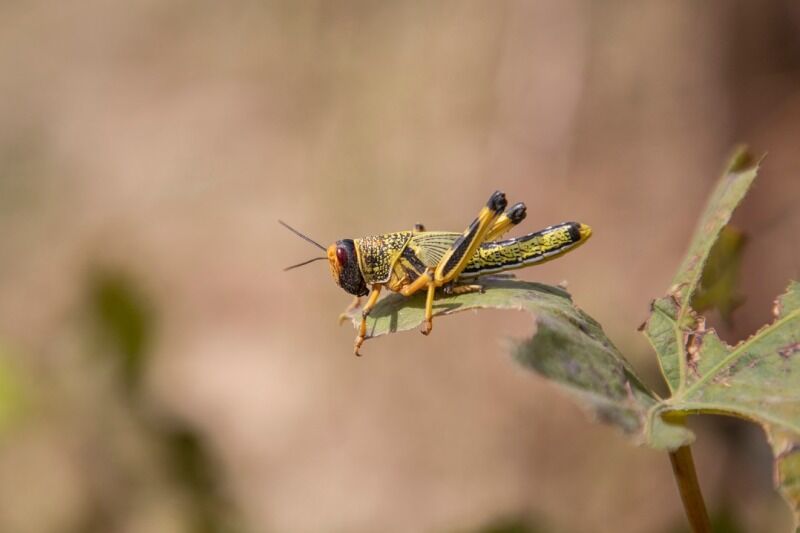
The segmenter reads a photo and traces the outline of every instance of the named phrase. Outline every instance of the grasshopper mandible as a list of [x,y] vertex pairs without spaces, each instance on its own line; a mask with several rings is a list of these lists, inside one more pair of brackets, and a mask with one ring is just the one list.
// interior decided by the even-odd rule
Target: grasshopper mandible
[[472,283],[481,276],[520,268],[544,262],[559,256],[586,242],[593,232],[589,226],[575,222],[565,222],[519,237],[503,240],[496,240],[526,217],[526,206],[520,202],[506,210],[507,202],[504,192],[496,191],[463,233],[436,231],[427,231],[419,224],[412,230],[337,241],[326,248],[281,221],[285,227],[326,252],[326,256],[315,258],[284,269],[289,270],[317,260],[328,259],[333,278],[337,285],[356,298],[340,317],[359,306],[361,297],[369,295],[362,309],[359,331],[354,344],[354,355],[360,355],[359,350],[367,336],[366,320],[377,301],[383,287],[408,297],[421,290],[426,290],[425,317],[421,332],[427,336],[432,330],[433,302],[436,290],[440,288],[447,294],[460,294],[482,290],[481,284]]

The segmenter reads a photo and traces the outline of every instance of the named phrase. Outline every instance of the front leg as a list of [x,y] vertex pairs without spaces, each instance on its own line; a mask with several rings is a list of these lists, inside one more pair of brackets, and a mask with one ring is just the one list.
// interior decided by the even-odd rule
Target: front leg
[[338,318],[338,322],[340,326],[350,318],[349,315],[350,312],[356,309],[360,306],[361,298],[362,297],[356,296],[344,311],[340,314]]
[[366,318],[374,307],[377,302],[382,287],[379,283],[372,286],[372,290],[365,305],[362,310],[362,316],[358,335],[355,340],[354,349],[354,353],[356,356],[360,356],[359,350],[366,338]]

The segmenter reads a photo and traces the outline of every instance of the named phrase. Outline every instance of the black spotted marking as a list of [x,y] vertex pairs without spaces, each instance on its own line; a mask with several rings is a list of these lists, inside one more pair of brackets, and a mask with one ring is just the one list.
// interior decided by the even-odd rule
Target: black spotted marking
[[390,278],[394,260],[407,244],[412,236],[412,231],[406,231],[373,236],[356,239],[356,244],[360,252],[362,273],[368,284],[385,283]]

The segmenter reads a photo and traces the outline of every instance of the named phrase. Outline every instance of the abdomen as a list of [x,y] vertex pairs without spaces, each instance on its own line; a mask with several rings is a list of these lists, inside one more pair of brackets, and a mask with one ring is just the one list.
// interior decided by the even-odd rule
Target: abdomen
[[467,278],[521,268],[546,261],[562,255],[584,243],[591,235],[591,229],[586,225],[574,222],[565,222],[521,237],[498,241],[488,242],[481,245],[476,253],[459,277]]

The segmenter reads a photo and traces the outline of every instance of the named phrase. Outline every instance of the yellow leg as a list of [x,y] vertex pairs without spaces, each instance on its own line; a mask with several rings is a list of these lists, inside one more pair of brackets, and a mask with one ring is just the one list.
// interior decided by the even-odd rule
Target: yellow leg
[[[517,204],[506,213],[502,215],[500,225],[496,225],[501,214],[506,207],[507,203],[505,196],[502,192],[496,191],[479,213],[477,217],[444,255],[434,270],[428,270],[413,282],[400,289],[400,293],[405,296],[410,296],[423,288],[427,288],[425,311],[425,318],[421,331],[425,335],[429,334],[432,329],[433,303],[436,289],[456,279],[466,266],[480,245],[494,227],[496,234],[502,233],[525,217],[525,205]],[[461,292],[471,292],[482,288],[476,285],[457,290]],[[357,341],[357,348],[361,345]]]
[[491,241],[496,240],[517,224],[526,218],[526,206],[522,203],[517,203],[496,219],[485,238],[484,241]]
[[505,196],[502,192],[497,191],[490,198],[486,205],[482,208],[477,217],[444,255],[436,267],[434,274],[434,281],[438,287],[456,279],[466,266],[486,237],[495,221],[506,207],[507,203]]
[[433,278],[433,274],[432,270],[427,270],[423,275],[418,278],[412,283],[401,288],[399,292],[404,296],[410,296],[423,288],[428,286],[431,282]]
[[[444,255],[431,276],[430,270],[400,292],[405,295],[409,295],[427,286],[425,317],[421,332],[426,335],[432,331],[433,302],[436,289],[456,279],[466,266],[506,206],[507,202],[504,193],[496,191],[479,213],[477,217]],[[524,218],[524,205],[521,209]]]
[[352,302],[348,306],[338,317],[338,322],[340,326],[350,318],[349,313],[360,306],[361,297],[356,296]]
[[432,329],[432,318],[433,312],[432,308],[435,292],[436,287],[435,283],[431,282],[428,285],[425,309],[425,320],[421,331],[424,335],[428,335]]
[[411,296],[423,288],[427,288],[427,292],[425,312],[425,320],[421,332],[426,335],[432,330],[432,307],[436,286],[433,280],[433,273],[430,269],[412,283],[401,288],[399,292],[404,296]]
[[372,290],[365,305],[362,310],[362,317],[359,330],[359,334],[356,338],[354,346],[354,353],[356,356],[360,356],[359,350],[366,337],[366,319],[369,314],[376,304],[381,291],[382,285],[377,284],[372,286]]

